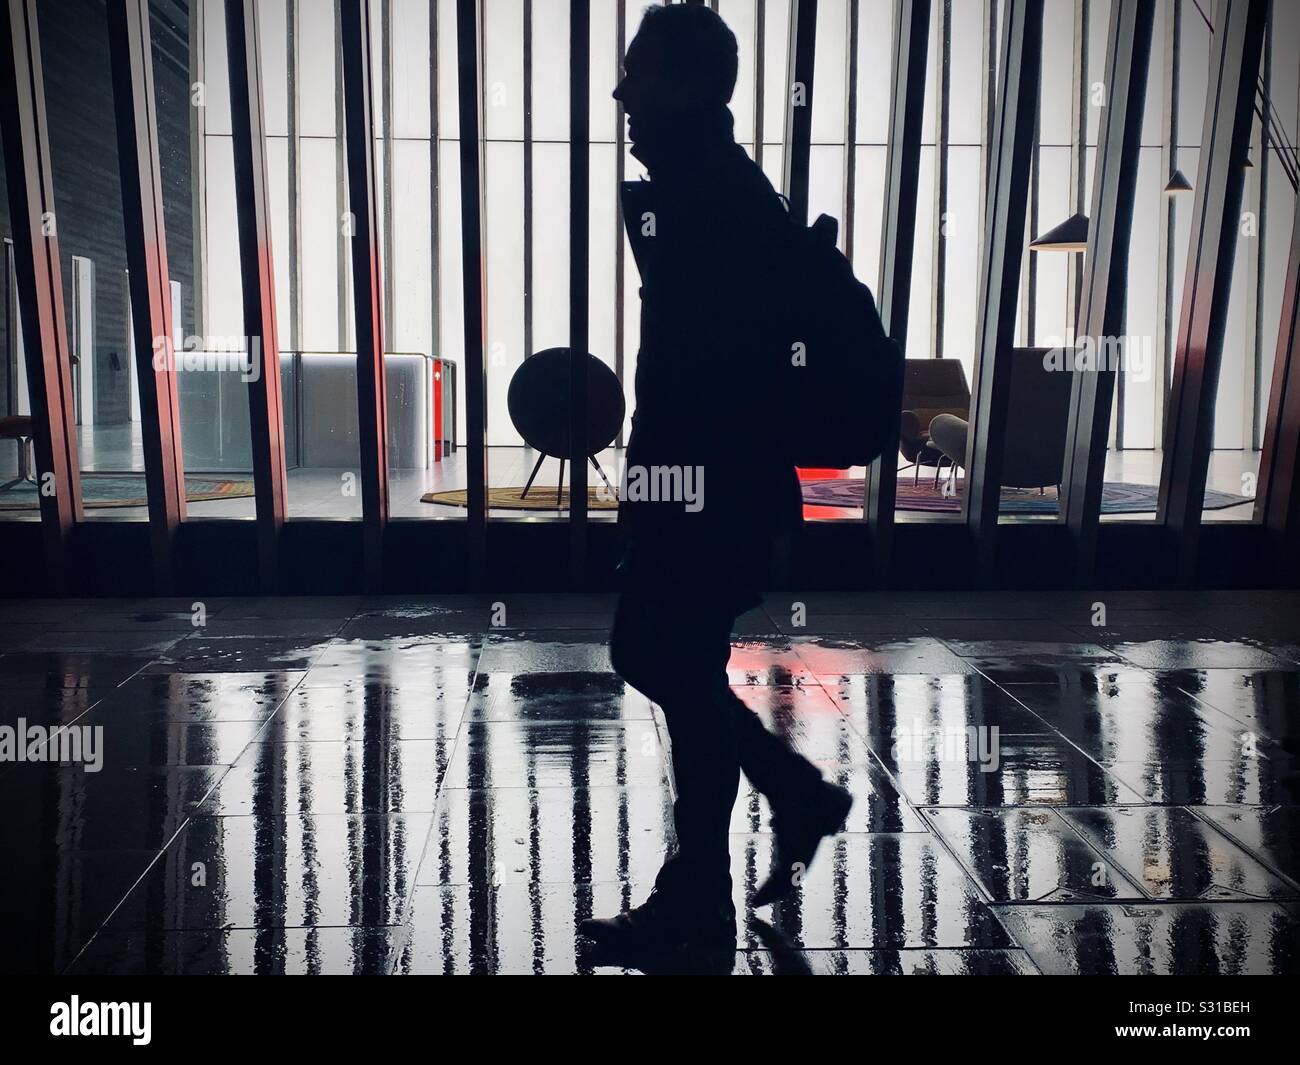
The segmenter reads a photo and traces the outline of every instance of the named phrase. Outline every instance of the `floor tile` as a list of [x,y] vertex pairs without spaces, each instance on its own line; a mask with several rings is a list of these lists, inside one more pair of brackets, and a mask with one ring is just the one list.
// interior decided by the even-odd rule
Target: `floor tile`
[[205,801],[200,812],[206,815],[235,815],[271,812],[280,815],[428,812],[434,809],[437,792],[452,756],[454,735],[436,739],[400,739],[395,736],[375,735],[364,741],[305,741],[259,742],[250,746]]
[[543,672],[539,673],[479,673],[479,684],[466,714],[470,720],[493,721],[586,721],[651,720],[652,710],[649,700],[628,686],[613,672]]
[[1215,975],[1294,974],[1300,970],[1300,918],[1283,906],[1268,903],[1148,904],[1123,905],[998,907],[998,915],[1012,936],[1044,974],[1137,975]]
[[951,730],[963,731],[972,727],[996,727],[1001,735],[1050,735],[1055,731],[1052,725],[988,679],[974,674],[944,675],[901,674],[896,676],[880,675],[849,678],[846,682],[826,688],[828,693],[857,730],[878,748],[904,731],[910,734],[929,732],[941,734]]
[[738,954],[737,973],[757,975],[997,975],[1036,975],[1037,971],[1025,952],[1017,950],[964,949],[960,950],[904,950],[871,949],[865,950],[769,951],[750,950]]
[[113,765],[93,774],[80,767],[27,765],[0,780],[0,808],[12,813],[0,821],[0,850],[14,858],[16,863],[28,860],[24,855],[35,850],[160,850],[177,832],[226,771],[222,766],[129,767]]
[[1117,809],[1062,810],[1060,815],[1102,854],[1142,887],[1151,899],[1184,901],[1247,900],[1277,898],[1300,898],[1295,887],[1272,874],[1254,858],[1211,825],[1186,809],[1173,807],[1121,808]]
[[[966,872],[933,837],[923,833],[880,835],[840,835],[824,843],[814,863],[802,875],[796,893],[760,913],[792,946],[815,949],[1004,947],[1012,945]],[[742,926],[748,923],[747,897],[772,870],[772,837],[765,835],[732,836],[732,874],[736,907]],[[763,946],[755,930],[741,927],[750,946]]]
[[97,718],[110,722],[151,718],[180,723],[211,724],[226,722],[266,721],[292,692],[306,674],[301,671],[294,672],[140,673],[111,692],[102,705]]
[[495,971],[495,945],[491,888],[480,886],[416,887],[413,892],[406,925],[401,929],[402,939],[395,953],[390,971],[398,975],[436,975],[481,974]]
[[1247,806],[1206,806],[1194,808],[1196,814],[1204,818],[1246,850],[1273,872],[1287,879],[1294,885],[1300,886],[1300,806],[1251,807]]
[[11,974],[45,974],[62,972],[149,868],[158,853],[154,850],[77,851],[72,849],[38,850],[24,858],[21,876],[12,871],[0,878],[0,972]]
[[975,672],[963,659],[955,654],[940,641],[929,637],[894,639],[852,640],[828,637],[793,637],[792,645],[809,670],[825,682],[838,683],[840,678],[868,674],[958,674]]
[[551,672],[608,672],[612,670],[608,652],[608,630],[518,631],[507,634],[492,633],[485,640],[479,667],[484,672],[536,673]]
[[654,784],[628,787],[445,789],[434,812],[433,829],[417,879],[421,885],[473,884],[488,881],[495,884],[603,883],[613,881],[652,882],[673,839],[671,801],[666,788]]
[[1106,761],[1106,772],[1142,798],[1143,803],[1182,806],[1223,805],[1300,805],[1300,777],[1296,773],[1296,759],[1288,757],[1243,757],[1232,761],[1196,761],[1192,760],[1149,762]]
[[857,733],[829,695],[820,686],[796,687],[765,685],[735,685],[732,690],[757,715],[765,727],[806,758],[823,766],[860,764],[868,760],[868,748],[862,737]]
[[1021,808],[1008,810],[938,809],[926,811],[927,820],[992,902],[1062,902],[1145,898],[1143,891],[1062,821],[1054,810]]
[[446,776],[446,787],[492,788],[595,787],[664,783],[668,761],[652,721],[608,722],[543,721],[539,722],[467,722],[463,728]]
[[430,824],[430,814],[394,814],[286,816],[268,813],[244,816],[194,817],[126,900],[113,921],[122,931],[137,927],[177,930],[321,926],[375,927],[402,924],[404,903],[414,886],[415,872]]
[[109,925],[86,947],[68,971],[75,975],[380,975],[388,974],[401,932],[399,928],[324,927],[192,930],[168,931],[145,927],[119,932]]
[[1110,805],[1142,802],[1144,798],[1117,774],[1112,774],[1062,738],[1042,735],[994,735],[984,732],[974,734],[961,730],[901,737],[891,749],[875,753],[904,796],[916,806],[927,806]]
[[1246,671],[1234,669],[1199,669],[1172,671],[1162,675],[1167,681],[1196,699],[1199,704],[1228,718],[1244,730],[1278,741],[1300,741],[1300,715],[1295,712],[1300,703],[1300,674],[1288,671]]
[[1239,725],[1220,714],[1216,714],[1154,674],[1144,671],[1130,671],[1113,675],[1097,685],[1024,685],[1011,688],[1018,700],[1097,761],[1156,762],[1205,761],[1239,761],[1251,749],[1265,746],[1270,741],[1257,737],[1252,741]]
[[[926,831],[926,824],[912,807],[899,793],[887,774],[874,761],[851,765],[822,763],[821,767],[824,778],[850,791],[854,799],[854,804],[848,816],[845,831],[855,833],[884,833]],[[771,808],[767,801],[742,775],[738,800],[732,812],[731,829],[732,833],[757,833],[771,831]]]

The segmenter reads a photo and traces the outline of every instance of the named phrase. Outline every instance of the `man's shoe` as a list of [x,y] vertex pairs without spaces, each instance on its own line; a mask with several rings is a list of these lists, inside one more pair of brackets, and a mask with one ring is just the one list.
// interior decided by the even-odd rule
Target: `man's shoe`
[[843,828],[853,803],[853,796],[844,788],[824,782],[813,800],[804,802],[798,809],[774,814],[772,821],[775,854],[773,871],[765,883],[760,886],[751,899],[752,906],[761,906],[777,901],[793,891],[811,863],[822,839],[835,834]]
[[685,905],[655,890],[642,905],[610,918],[590,918],[581,922],[578,929],[604,956],[626,960],[630,963],[673,955],[684,951],[735,952],[735,916],[730,904],[711,908]]

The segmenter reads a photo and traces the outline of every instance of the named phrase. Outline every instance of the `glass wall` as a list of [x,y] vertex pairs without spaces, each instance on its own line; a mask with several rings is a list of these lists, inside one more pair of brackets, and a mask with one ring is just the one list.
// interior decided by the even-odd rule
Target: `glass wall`
[[[382,270],[391,513],[398,517],[463,518],[466,446],[456,0],[379,0],[370,7],[376,190]],[[338,0],[264,0],[257,5],[291,517],[360,517],[355,355]],[[488,466],[495,518],[563,518],[553,499],[560,460],[529,448],[509,407],[510,385],[532,355],[569,342],[569,5],[563,0],[482,0],[481,79]],[[143,518],[144,490],[104,0],[49,0],[40,6],[41,38],[84,492],[89,517]],[[1125,353],[1106,471],[1106,519],[1153,519],[1194,197],[1166,190],[1174,170],[1196,182],[1214,10],[1204,0],[1158,2],[1130,254]],[[974,362],[983,200],[1002,6],[997,0],[936,0],[931,19],[907,356],[914,361],[945,359],[955,382],[947,409],[968,412]],[[154,74],[177,348],[198,353],[244,353],[224,4],[215,0],[151,0]],[[1277,130],[1265,138],[1257,122],[1237,252],[1206,506],[1215,519],[1249,518],[1272,367],[1295,194],[1281,161],[1297,137],[1300,76],[1292,59],[1300,18],[1292,5],[1274,4],[1263,73]],[[1073,342],[1083,255],[1026,249],[1030,239],[1089,206],[1103,100],[1109,0],[1047,0],[1040,104],[1016,337],[1022,348]],[[839,218],[841,245],[866,283],[877,287],[889,116],[892,0],[821,0],[816,40],[809,212]],[[614,0],[590,5],[590,349],[625,400],[624,420],[597,458],[613,480],[629,429],[639,334],[638,274],[618,216],[618,181],[640,177],[611,94],[643,3]],[[177,369],[190,517],[253,515],[247,383],[232,360],[192,357]],[[779,188],[783,171],[790,0],[719,0],[717,8],[739,39],[739,77],[732,103],[737,138]],[[900,476],[898,520],[956,520],[965,482],[930,463]],[[865,471],[802,471],[809,518],[860,519]],[[1008,519],[1056,517],[1055,489],[1011,489]],[[23,413],[20,344],[6,317],[5,411]],[[5,491],[4,512],[35,516],[22,482]],[[0,452],[6,481],[18,471],[13,447]],[[592,499],[593,518],[613,517],[612,502]],[[538,487],[530,503],[516,498],[533,473]]]
[[168,265],[171,275],[181,436],[186,475],[189,518],[252,517],[254,512],[247,362],[249,345],[245,334],[238,239],[227,45],[224,5],[213,0],[150,0],[150,12],[160,168],[163,186]]
[[[0,303],[0,350],[3,354],[3,362],[0,366],[0,419],[20,419],[30,417],[31,412],[26,363],[18,312],[12,232],[8,207],[7,173],[4,168],[3,146],[0,144],[0,252],[4,253],[0,266],[0,284],[4,285]],[[39,508],[28,481],[36,475],[35,458],[30,440],[12,439],[0,440],[0,518],[7,520],[39,520]],[[9,420],[5,423],[16,432],[23,426],[21,422]]]
[[[72,364],[74,411],[83,500],[86,518],[145,518],[146,491],[139,431],[139,410],[131,342],[127,270],[106,11],[103,0],[57,0],[39,7],[39,25],[55,212],[46,225],[54,230],[59,243],[69,354]],[[21,484],[8,493],[14,503],[20,496],[33,508],[38,506],[35,485]]]

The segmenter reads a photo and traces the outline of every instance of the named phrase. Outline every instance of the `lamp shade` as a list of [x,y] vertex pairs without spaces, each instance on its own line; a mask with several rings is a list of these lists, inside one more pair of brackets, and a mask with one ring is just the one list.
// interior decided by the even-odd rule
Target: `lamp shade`
[[1089,228],[1089,221],[1086,215],[1077,213],[1062,223],[1035,238],[1029,245],[1030,249],[1036,251],[1086,251]]
[[1170,196],[1193,191],[1193,187],[1187,178],[1180,169],[1175,169],[1171,175],[1164,189],[1165,194]]

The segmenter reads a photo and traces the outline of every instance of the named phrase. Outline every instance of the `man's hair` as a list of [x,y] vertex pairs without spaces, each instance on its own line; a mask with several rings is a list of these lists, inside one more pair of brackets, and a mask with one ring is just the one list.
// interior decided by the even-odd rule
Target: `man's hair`
[[738,61],[738,46],[736,37],[719,15],[708,7],[698,3],[675,3],[648,7],[644,12],[637,36],[655,48],[673,79],[698,91],[702,106],[725,105],[730,101],[737,77]]

